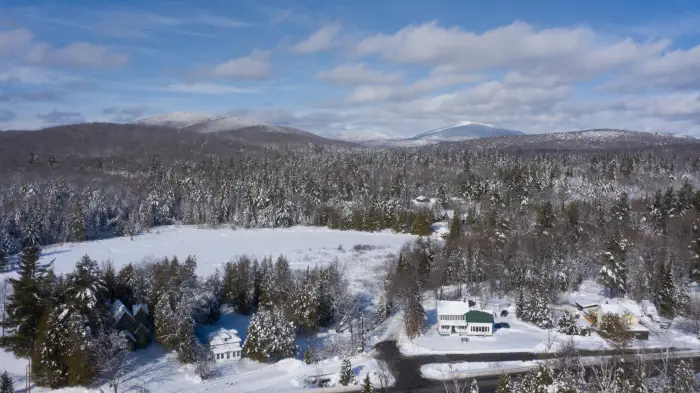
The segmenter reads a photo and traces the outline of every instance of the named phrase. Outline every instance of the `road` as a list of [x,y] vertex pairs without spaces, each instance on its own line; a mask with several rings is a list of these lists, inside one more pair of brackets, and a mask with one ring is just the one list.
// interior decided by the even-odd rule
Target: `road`
[[[424,378],[420,370],[421,366],[433,363],[472,362],[491,362],[541,360],[554,358],[556,354],[548,353],[494,353],[472,354],[426,355],[406,357],[402,355],[395,341],[384,341],[376,346],[378,359],[385,360],[392,369],[398,384],[387,391],[395,393],[412,392],[420,393],[425,392],[445,392],[442,382]],[[660,363],[658,359],[666,349],[647,349],[645,350],[631,350],[625,351],[624,355],[633,358],[641,353],[647,358],[646,363]],[[481,393],[490,393],[494,391],[498,381],[499,375],[476,377]],[[612,351],[598,350],[592,351],[578,351],[582,357],[593,357],[610,355]],[[694,362],[695,370],[700,370],[700,354],[694,354],[691,358]],[[508,373],[515,377],[524,372]]]

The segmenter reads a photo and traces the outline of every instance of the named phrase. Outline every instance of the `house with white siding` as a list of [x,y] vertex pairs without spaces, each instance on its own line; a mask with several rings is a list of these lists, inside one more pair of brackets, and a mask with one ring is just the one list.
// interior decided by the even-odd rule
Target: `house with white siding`
[[226,329],[222,328],[209,334],[208,338],[209,340],[210,348],[214,355],[215,362],[222,362],[234,360],[240,360],[242,356],[241,340],[236,329]]
[[472,309],[466,301],[437,301],[438,332],[442,335],[487,336],[493,335],[495,318],[492,312]]

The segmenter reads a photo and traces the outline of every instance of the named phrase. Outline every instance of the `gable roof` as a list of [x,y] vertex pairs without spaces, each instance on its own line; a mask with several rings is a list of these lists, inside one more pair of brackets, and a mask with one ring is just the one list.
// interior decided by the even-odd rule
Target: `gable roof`
[[472,310],[466,313],[466,321],[469,323],[489,323],[494,324],[494,315],[488,312],[479,310]]
[[210,333],[209,333],[208,337],[209,341],[211,341],[217,338],[229,338],[232,342],[241,341],[238,336],[238,332],[234,329],[229,329],[221,328]]
[[467,302],[457,301],[443,301],[437,301],[437,311],[438,315],[463,315],[470,311],[470,308]]
[[132,313],[133,315],[137,315],[139,312],[143,310],[148,316],[149,313],[148,308],[146,304],[136,304],[132,306]]
[[110,313],[116,322],[118,322],[124,315],[125,314],[129,314],[128,310],[120,300],[115,300],[113,304],[111,305],[110,309]]

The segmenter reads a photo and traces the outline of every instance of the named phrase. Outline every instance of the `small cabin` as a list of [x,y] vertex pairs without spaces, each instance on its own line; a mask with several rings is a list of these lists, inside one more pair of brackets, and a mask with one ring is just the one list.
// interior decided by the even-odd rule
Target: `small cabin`
[[214,360],[217,362],[222,362],[236,360],[240,360],[242,356],[241,340],[236,329],[227,329],[221,328],[211,333],[210,333],[208,337],[210,348],[214,356]]

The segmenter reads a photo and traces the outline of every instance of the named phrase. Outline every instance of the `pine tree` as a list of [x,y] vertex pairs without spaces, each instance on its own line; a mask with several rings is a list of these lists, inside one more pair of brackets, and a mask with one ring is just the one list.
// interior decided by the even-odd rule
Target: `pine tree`
[[524,297],[522,288],[518,291],[518,296],[516,302],[516,309],[515,313],[517,318],[521,318],[521,320],[523,316],[523,312],[525,305]]
[[19,278],[9,278],[14,293],[9,297],[6,306],[7,317],[2,325],[12,333],[2,338],[0,345],[18,357],[28,357],[32,355],[37,334],[37,329],[43,313],[41,301],[45,296],[42,286],[46,271],[45,267],[39,264],[40,250],[38,246],[31,245],[24,248],[20,256],[20,262],[18,274]]
[[374,389],[372,385],[369,377],[369,373],[368,372],[363,380],[361,393],[374,393]]
[[[9,271],[9,264],[8,255],[5,249],[3,244],[0,244],[0,272],[4,272]],[[0,238],[1,242],[2,238]]]
[[346,358],[342,360],[341,366],[339,380],[340,385],[347,386],[353,383],[355,379],[355,375],[352,369],[352,367],[349,359]]
[[673,381],[674,379],[673,392],[676,393],[693,393],[697,391],[696,389],[694,373],[693,369],[688,362],[684,361],[680,361],[674,366],[673,371]]
[[511,393],[514,391],[513,390],[510,377],[506,374],[502,374],[499,379],[499,381],[495,391],[495,393]]
[[292,321],[295,325],[303,329],[312,329],[316,326],[317,320],[317,313],[319,305],[318,294],[315,288],[315,284],[311,278],[308,268],[306,273],[300,276],[295,280],[293,288],[289,297],[287,308]]
[[627,289],[627,260],[626,262],[628,241],[616,232],[607,243],[607,248],[603,255],[602,265],[600,271],[600,280],[605,289],[609,291],[611,296],[621,296],[625,294]]
[[69,310],[65,305],[56,305],[43,315],[38,327],[38,335],[36,339],[36,344],[32,356],[32,372],[35,382],[40,386],[48,386],[52,388],[58,388],[66,386],[68,382],[68,371],[67,358],[68,340],[65,334]]
[[554,209],[553,204],[549,201],[545,201],[540,207],[537,218],[537,226],[540,233],[544,233],[550,230],[554,225],[556,221],[556,217],[554,213]]
[[447,242],[450,244],[454,244],[462,235],[460,219],[461,221],[461,213],[456,209],[453,213],[452,218],[450,222],[449,232],[447,238]]
[[479,393],[479,388],[476,379],[472,379],[472,381],[470,387],[469,393]]
[[548,329],[553,327],[553,323],[548,299],[544,292],[543,292],[538,289],[534,289],[524,305],[521,315],[521,319],[524,321],[529,322],[543,329]]
[[531,393],[548,393],[548,387],[553,384],[554,381],[551,369],[547,365],[541,364],[534,369],[527,373],[522,379],[520,384],[524,392]]
[[614,227],[615,226],[618,228],[625,228],[629,225],[630,217],[630,206],[628,194],[626,192],[622,192],[618,198],[615,201],[611,209],[611,216]]
[[692,265],[691,272],[691,278],[696,282],[700,283],[700,222],[696,220],[693,224],[692,229],[692,236],[693,240],[691,241],[689,246],[690,252],[690,256]]
[[581,328],[577,325],[575,316],[572,312],[568,310],[564,310],[558,322],[558,332],[568,335],[581,335]]
[[297,349],[295,342],[295,328],[292,322],[287,321],[281,308],[276,307],[272,309],[261,309],[253,315],[248,328],[248,334],[243,347],[243,351],[247,357],[257,361],[263,362],[273,358],[278,359],[294,355]]
[[312,364],[313,362],[313,360],[311,352],[309,348],[308,347],[305,351],[304,356],[304,360],[305,364]]
[[665,318],[672,319],[676,316],[676,304],[678,297],[678,292],[673,275],[672,267],[661,262],[659,275],[660,281],[659,288],[656,296],[659,308],[659,315]]
[[6,370],[0,375],[0,393],[15,393],[14,386],[12,379]]

